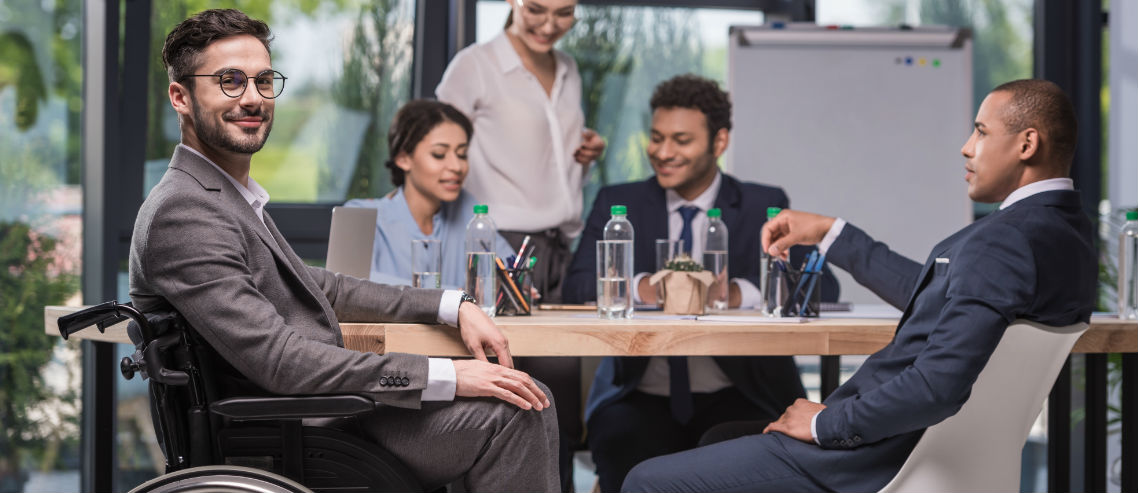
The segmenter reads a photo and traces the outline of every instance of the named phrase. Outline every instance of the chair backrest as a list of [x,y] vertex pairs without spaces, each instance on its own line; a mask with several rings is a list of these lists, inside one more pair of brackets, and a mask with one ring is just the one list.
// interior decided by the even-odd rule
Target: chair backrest
[[331,271],[364,279],[370,278],[372,255],[376,231],[377,210],[373,208],[333,207],[329,238],[328,251],[326,259],[326,268]]
[[927,429],[897,475],[880,492],[968,492],[1019,491],[1021,452],[1031,427],[1073,345],[1088,326],[1085,322],[1065,327],[1052,327],[1017,319],[1009,327],[973,386],[970,397],[957,414]]

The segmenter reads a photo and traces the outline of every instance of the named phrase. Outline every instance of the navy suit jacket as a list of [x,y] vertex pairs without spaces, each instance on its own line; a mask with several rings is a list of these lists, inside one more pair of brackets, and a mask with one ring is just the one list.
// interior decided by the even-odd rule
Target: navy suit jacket
[[[664,190],[654,176],[643,181],[605,187],[598,192],[563,287],[563,299],[570,304],[596,300],[595,241],[602,239],[604,225],[609,220],[611,205],[627,205],[629,219],[634,228],[634,264],[636,272],[655,272],[655,239],[668,238],[668,214]],[[722,210],[722,218],[729,232],[728,272],[730,278],[746,278],[759,287],[760,231],[765,222],[767,207],[789,208],[789,202],[785,192],[777,187],[741,182],[723,173],[719,192],[713,205]],[[796,366],[792,357],[714,357],[716,362],[733,384],[769,418],[776,418],[797,398],[806,396]],[[598,409],[622,398],[637,387],[648,363],[647,357],[603,358],[598,369],[586,407],[586,421]],[[825,301],[837,301],[839,284],[828,270],[823,277],[821,297]],[[791,261],[798,266],[810,249],[792,249]]]
[[1082,211],[1078,191],[1052,191],[1035,194],[969,225],[936,245],[923,266],[895,253],[848,223],[826,255],[830,262],[850,272],[856,280],[904,312],[892,343],[868,358],[855,375],[823,402],[828,407],[818,415],[816,430],[821,446],[804,443],[777,433],[773,434],[807,473],[822,484],[837,491],[877,491],[895,476],[926,428],[956,413],[968,398],[972,386],[1010,323],[1018,318],[1056,327],[1088,321],[1095,302],[1097,264],[1091,224]]

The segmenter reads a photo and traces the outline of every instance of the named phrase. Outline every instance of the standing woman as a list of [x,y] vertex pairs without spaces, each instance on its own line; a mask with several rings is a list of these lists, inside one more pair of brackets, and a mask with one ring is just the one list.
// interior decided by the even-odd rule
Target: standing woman
[[[439,99],[453,105],[472,119],[475,130],[468,152],[470,172],[465,186],[489,206],[500,232],[517,250],[527,234],[536,247],[535,284],[546,302],[560,302],[562,281],[571,256],[570,243],[582,231],[582,189],[589,166],[603,151],[606,143],[594,132],[584,127],[581,80],[574,58],[552,47],[574,25],[577,0],[510,0],[511,13],[503,32],[488,42],[467,47],[455,55],[435,92]],[[563,491],[572,491],[572,453],[582,438],[579,358],[516,358],[517,366],[548,385],[558,404],[558,419],[561,432],[561,470]]]
[[503,236],[517,249],[527,234],[536,245],[535,285],[546,302],[559,302],[562,279],[571,256],[570,243],[582,231],[582,190],[589,165],[604,151],[605,143],[596,133],[585,128],[581,100],[581,78],[574,58],[552,47],[574,25],[577,0],[510,0],[511,14],[502,33],[486,43],[473,45],[459,52],[451,62],[436,91],[439,100],[450,103],[472,119],[476,133],[469,150],[470,175],[466,187],[488,205]]

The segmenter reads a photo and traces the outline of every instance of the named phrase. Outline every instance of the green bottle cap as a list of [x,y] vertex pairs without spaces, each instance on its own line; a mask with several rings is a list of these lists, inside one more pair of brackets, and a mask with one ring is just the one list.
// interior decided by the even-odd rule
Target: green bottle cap
[[473,207],[473,210],[475,214],[487,214],[488,212],[488,205],[482,204],[478,204]]
[[610,210],[612,215],[618,215],[622,216],[627,215],[627,207],[623,205],[613,205]]
[[1138,210],[1132,210],[1134,211],[1130,211],[1126,212],[1126,220],[1129,221],[1138,221]]
[[722,211],[718,208],[712,208],[707,211],[707,217],[712,218],[718,218],[722,216]]
[[767,217],[768,219],[772,219],[780,213],[782,209],[779,207],[768,207],[767,210]]

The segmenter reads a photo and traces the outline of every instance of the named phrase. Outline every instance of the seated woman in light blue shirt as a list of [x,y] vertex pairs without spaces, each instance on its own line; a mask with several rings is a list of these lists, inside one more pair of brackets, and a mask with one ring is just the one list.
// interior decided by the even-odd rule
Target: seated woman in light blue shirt
[[[441,288],[461,289],[465,282],[465,248],[464,239],[466,227],[473,215],[473,207],[480,202],[461,188],[469,170],[467,159],[468,144],[473,131],[470,119],[448,104],[430,100],[414,100],[403,106],[397,113],[388,133],[388,144],[392,157],[386,163],[396,190],[378,199],[352,199],[344,205],[350,207],[370,207],[378,210],[373,257],[370,278],[374,282],[411,285],[411,241],[415,239],[434,239],[440,241],[442,256]],[[499,236],[495,246],[496,253],[504,260],[515,253],[506,241]]]

